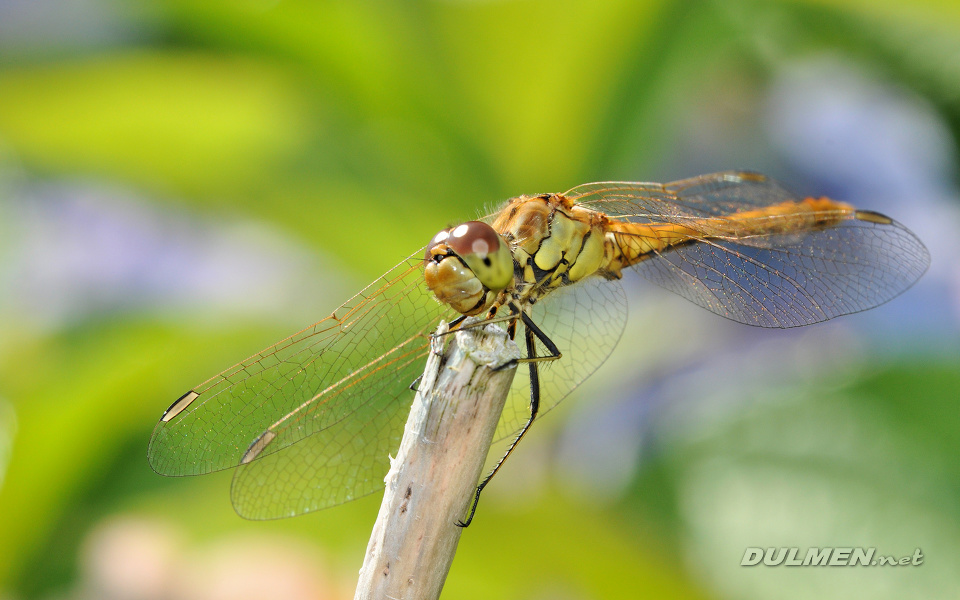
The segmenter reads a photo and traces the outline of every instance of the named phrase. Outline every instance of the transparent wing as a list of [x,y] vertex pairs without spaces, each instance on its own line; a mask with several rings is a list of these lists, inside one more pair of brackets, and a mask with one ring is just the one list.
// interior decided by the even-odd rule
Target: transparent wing
[[[332,431],[319,438],[333,444],[322,449],[338,456],[339,497],[348,495],[346,488],[366,489],[364,470],[372,452],[395,438],[394,419],[382,416],[405,410],[413,399],[408,387],[422,368],[429,334],[441,317],[451,319],[452,312],[435,301],[423,283],[421,261],[411,259],[396,266],[339,308],[331,316],[274,345],[205,382],[174,403],[155,428],[147,454],[152,468],[163,475],[194,475],[234,467],[242,463],[263,461],[274,453],[318,432]],[[357,437],[347,433],[362,430],[365,444],[357,445]],[[279,486],[269,492],[280,497],[288,492]]]
[[[388,453],[398,448],[410,403],[377,401],[364,404],[355,409],[352,415],[281,450],[240,466],[234,476],[231,494],[236,511],[247,519],[266,519],[291,516],[336,505],[382,489],[384,476],[389,467]],[[620,283],[596,278],[562,288],[534,306],[531,316],[560,348],[564,355],[562,360],[541,365],[541,416],[556,405],[605,361],[619,340],[626,322],[626,298]],[[529,380],[526,367],[522,367],[517,375],[497,430],[496,438],[512,439],[529,416]],[[415,360],[394,363],[399,381],[407,385],[424,369],[419,350]],[[501,446],[493,446],[491,456],[502,451]],[[542,346],[537,352],[546,354]]]
[[742,171],[727,171],[695,177],[666,184],[656,183],[604,182],[580,185],[563,194],[577,203],[621,220],[644,223],[671,223],[685,225],[692,219],[727,216],[741,212],[799,200],[797,196],[761,174]]
[[665,253],[657,259],[642,262],[635,267],[646,278],[722,316],[750,325],[785,328],[805,325],[868,309],[886,302],[906,289],[922,275],[928,263],[924,248],[910,232],[895,223],[885,226],[861,221],[846,221],[834,228],[797,236],[770,236],[768,248],[721,240],[688,245]]
[[[627,313],[626,295],[619,281],[591,277],[552,292],[532,307],[530,315],[534,323],[556,344],[562,355],[561,360],[538,363],[541,386],[539,419],[553,408],[606,361],[625,329]],[[527,365],[521,365],[514,380],[493,440],[513,439],[529,417],[530,383]],[[524,355],[523,336],[518,333],[517,340]],[[538,344],[538,355],[548,355],[548,351]]]
[[399,446],[413,396],[408,387],[423,372],[426,345],[417,344],[404,358],[388,366],[389,375],[378,378],[381,384],[351,401],[350,417],[341,420],[280,450],[240,466],[235,472],[231,488],[231,499],[238,514],[249,519],[271,519],[292,516],[337,505],[383,489],[384,477],[390,468],[389,457]]
[[[577,202],[622,221],[642,223],[670,223],[706,232],[701,237],[693,237],[633,266],[641,275],[717,314],[747,324],[766,327],[795,327],[874,307],[902,293],[921,276],[929,264],[929,253],[917,237],[899,223],[870,212],[826,227],[783,233],[762,233],[752,226],[749,237],[707,235],[708,225],[717,231],[718,220],[751,210],[761,219],[763,208],[802,200],[758,174],[725,172],[667,184],[600,183],[580,186],[569,192]],[[790,218],[781,211],[777,219]]]

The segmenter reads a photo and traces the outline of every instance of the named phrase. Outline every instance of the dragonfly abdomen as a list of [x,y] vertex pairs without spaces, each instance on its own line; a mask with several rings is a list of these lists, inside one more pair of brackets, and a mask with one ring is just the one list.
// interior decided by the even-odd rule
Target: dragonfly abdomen
[[834,227],[849,219],[877,222],[882,219],[889,223],[889,219],[879,214],[856,210],[853,206],[823,197],[786,202],[754,210],[743,211],[723,216],[696,218],[686,217],[678,218],[676,223],[637,223],[609,219],[607,225],[607,250],[603,269],[617,277],[621,269],[687,244],[712,240],[742,240],[778,235],[798,234]]

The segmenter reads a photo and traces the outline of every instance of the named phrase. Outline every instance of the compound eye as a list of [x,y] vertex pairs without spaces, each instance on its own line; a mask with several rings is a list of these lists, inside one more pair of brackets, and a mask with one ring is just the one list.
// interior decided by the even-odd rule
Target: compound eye
[[426,248],[424,259],[428,263],[432,261],[439,262],[447,253],[445,248],[437,248],[446,242],[450,235],[450,229],[445,229],[436,234],[428,244]]
[[492,227],[485,223],[477,221],[469,221],[448,230],[448,235],[442,242],[460,257],[486,287],[497,292],[508,287],[513,280],[513,258],[507,245],[501,237]]

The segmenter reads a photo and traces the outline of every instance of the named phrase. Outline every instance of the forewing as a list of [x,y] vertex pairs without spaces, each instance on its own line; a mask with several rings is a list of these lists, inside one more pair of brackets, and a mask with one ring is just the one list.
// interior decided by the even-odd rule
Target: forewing
[[[390,467],[388,453],[398,447],[410,402],[377,402],[364,403],[355,409],[352,416],[274,453],[241,466],[234,475],[231,496],[237,512],[246,518],[265,519],[291,516],[336,505],[382,489],[384,476]],[[619,281],[590,278],[576,284],[563,287],[546,296],[532,308],[531,317],[559,348],[564,358],[554,362],[538,363],[541,385],[541,417],[555,406],[603,363],[619,341],[626,323],[627,307],[625,293]],[[528,368],[522,364],[509,394],[495,437],[497,441],[507,442],[516,435],[529,416],[530,384]],[[422,372],[423,360],[395,365],[400,380],[408,383]],[[499,458],[506,448],[503,443],[493,445],[489,456]],[[538,343],[538,356],[547,355],[546,349]],[[522,335],[518,334],[518,343],[523,344]]]
[[[398,405],[408,406],[413,397],[407,388],[422,366],[427,344],[427,337],[441,317],[452,318],[450,311],[436,302],[423,283],[420,260],[408,260],[397,265],[335,311],[333,315],[247,359],[201,385],[171,407],[155,428],[147,455],[155,471],[167,475],[195,475],[237,466],[242,462],[261,460],[311,435],[333,428],[340,432],[323,437],[343,446],[327,450],[340,453],[342,464],[358,465],[358,454],[368,450],[351,444],[357,437],[344,437],[345,427],[364,430],[364,439],[393,439],[393,430],[378,415],[396,410]],[[271,493],[285,494],[280,487]]]
[[574,188],[563,194],[577,203],[624,221],[644,223],[671,223],[685,225],[692,219],[727,216],[746,210],[752,210],[798,200],[796,196],[761,174],[742,171],[730,171],[699,176],[666,184],[654,183],[606,182],[585,184]]
[[[743,238],[707,237],[674,247],[634,266],[644,277],[722,316],[747,324],[766,327],[795,327],[874,307],[902,293],[920,277],[929,264],[929,253],[917,237],[899,223],[885,218],[852,218],[826,228],[788,233],[753,234]],[[664,185],[620,183],[586,184],[568,192],[577,202],[619,220],[643,223],[670,223],[692,227],[703,220],[800,200],[774,183],[755,173],[723,172]]]
[[701,306],[729,319],[756,326],[785,328],[805,325],[868,309],[886,302],[906,289],[922,275],[928,263],[926,250],[913,234],[898,224],[884,225],[853,220],[829,229],[810,232],[805,235],[776,235],[767,237],[765,245],[739,243],[723,240],[712,240],[683,246],[634,267],[645,277]]
[[428,340],[421,339],[401,358],[385,367],[391,371],[389,377],[376,378],[380,383],[352,392],[350,404],[350,418],[343,419],[276,452],[240,466],[235,472],[231,489],[232,502],[238,514],[249,519],[269,519],[287,517],[334,506],[363,496],[383,488],[385,475],[390,467],[389,454],[397,452],[414,393],[408,388],[423,371]]
[[[336,505],[382,489],[384,476],[390,467],[388,453],[398,448],[410,402],[378,402],[360,405],[351,417],[301,440],[275,453],[241,466],[234,475],[231,494],[236,511],[247,519],[266,519],[291,516]],[[564,358],[553,362],[538,363],[541,385],[540,418],[552,409],[605,361],[618,342],[625,326],[627,310],[626,297],[619,281],[589,278],[579,283],[561,288],[546,296],[532,308],[531,317],[559,348]],[[502,456],[506,443],[514,438],[529,417],[530,385],[528,366],[520,365],[495,434],[496,443],[490,450],[490,461]],[[418,361],[396,365],[400,378],[408,383],[423,371],[423,362]],[[537,354],[543,356],[549,352],[539,343]],[[518,333],[518,343],[523,344],[523,335]]]

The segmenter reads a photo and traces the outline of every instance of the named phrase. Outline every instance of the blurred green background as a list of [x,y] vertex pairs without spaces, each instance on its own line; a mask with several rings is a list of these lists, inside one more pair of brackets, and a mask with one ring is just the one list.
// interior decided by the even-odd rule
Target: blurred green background
[[[764,331],[730,323],[633,279],[629,333],[603,370],[536,428],[486,494],[475,523],[464,535],[444,592],[447,598],[956,598],[960,589],[960,203],[955,142],[960,131],[960,3],[942,0],[683,1],[416,1],[0,0],[0,598],[350,598],[380,498],[376,495],[321,513],[275,522],[245,522],[229,506],[229,473],[184,479],[163,479],[149,469],[144,455],[153,424],[174,398],[196,383],[314,320],[429,239],[436,230],[521,193],[560,191],[591,180],[669,180],[732,167],[764,171],[804,194],[826,194],[892,215],[916,232],[930,248],[934,265],[917,286],[882,308],[796,331]],[[784,568],[738,566],[746,547],[864,546],[894,557],[924,552],[922,567]]]

